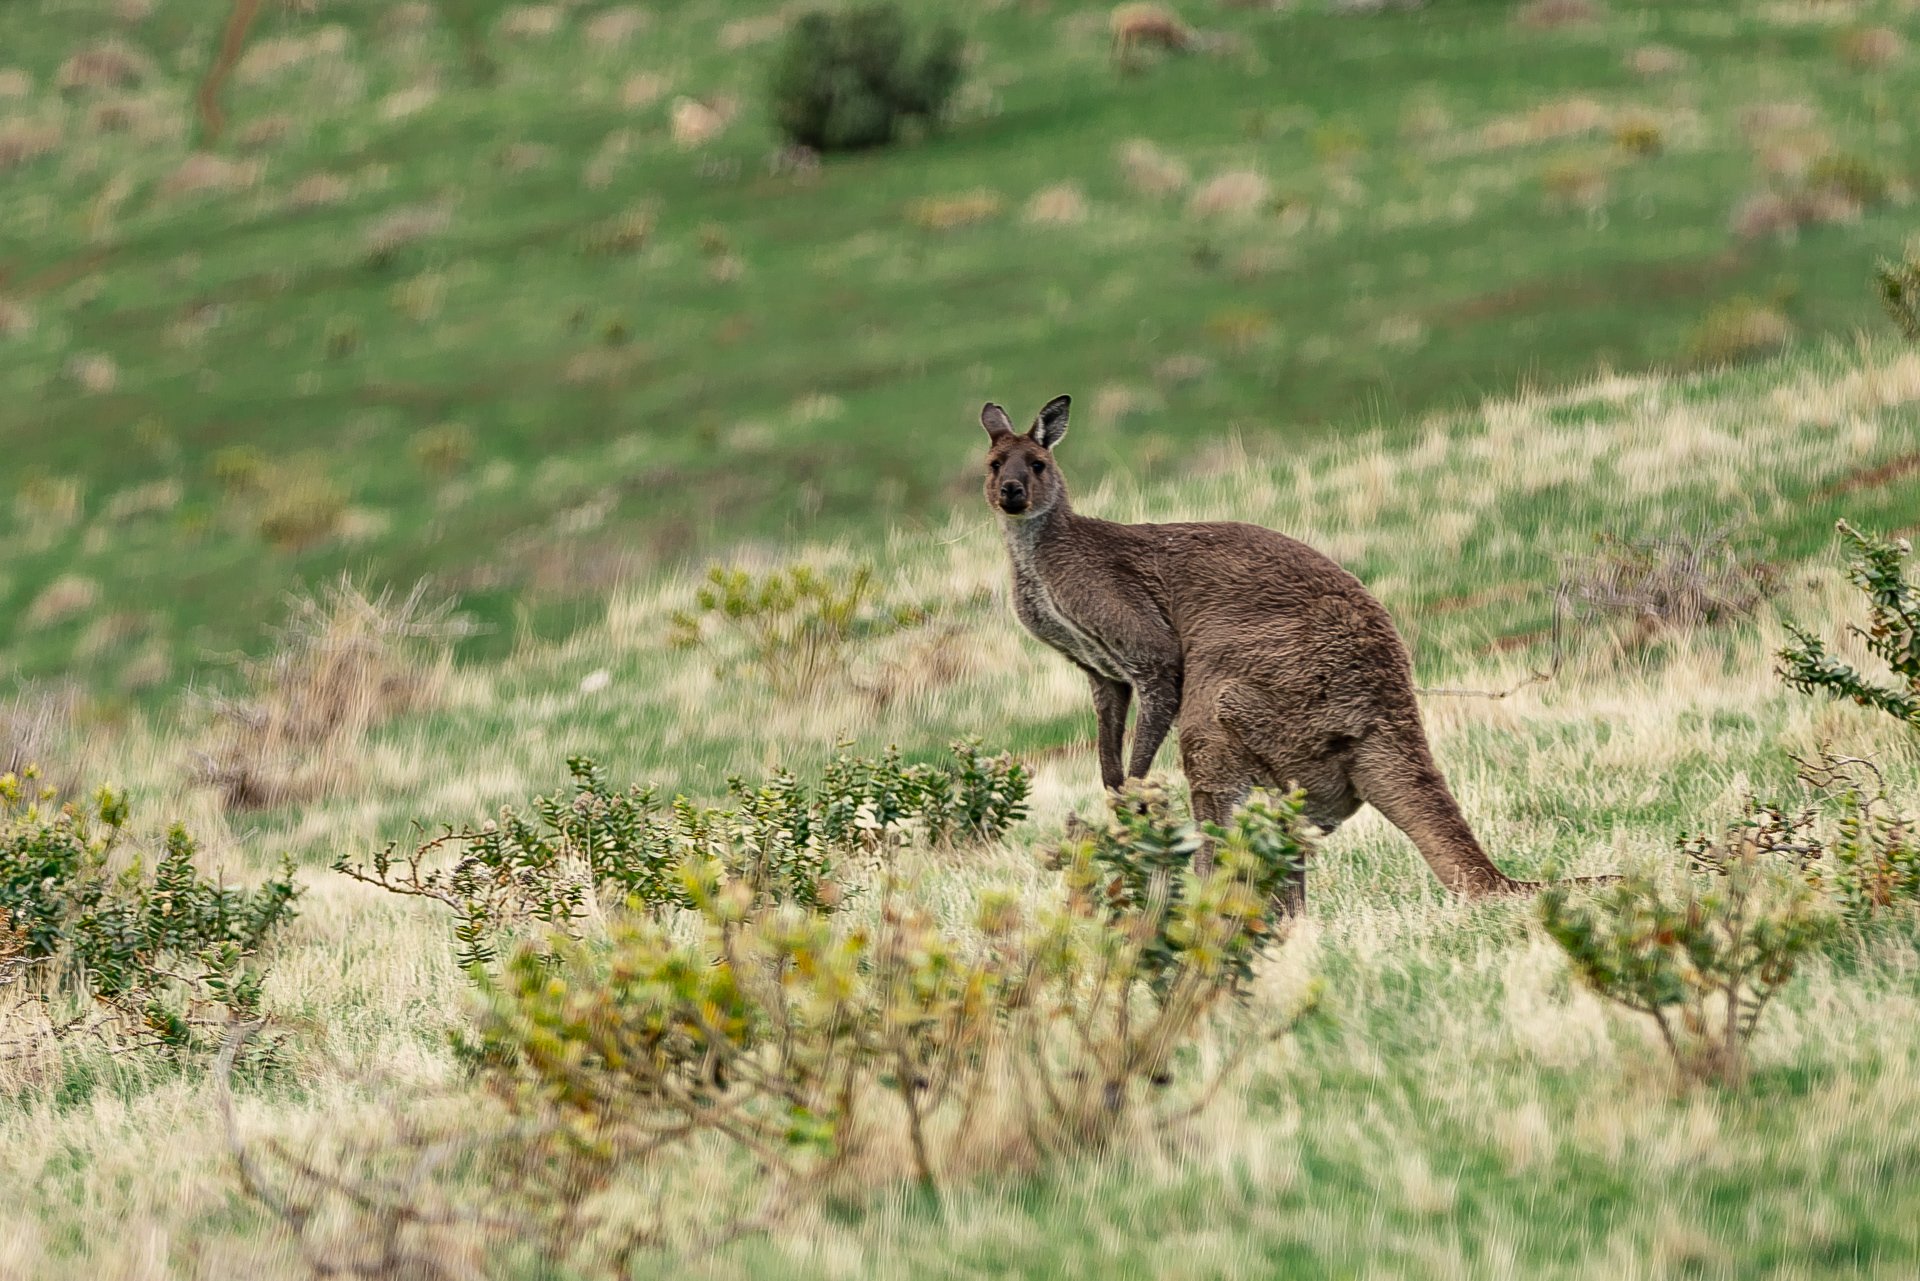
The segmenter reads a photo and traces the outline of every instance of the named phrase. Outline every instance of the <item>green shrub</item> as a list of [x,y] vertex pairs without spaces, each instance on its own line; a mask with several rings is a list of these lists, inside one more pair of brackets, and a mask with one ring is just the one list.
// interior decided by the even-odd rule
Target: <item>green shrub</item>
[[[634,1174],[637,1156],[664,1172],[705,1140],[718,1140],[750,1169],[735,1207],[699,1201],[700,1216],[754,1213],[756,1224],[828,1189],[907,1177],[933,1196],[955,1176],[996,1166],[1012,1144],[1038,1155],[1105,1146],[1130,1117],[1150,1123],[1192,1113],[1147,1085],[1172,1083],[1178,1053],[1278,937],[1274,890],[1296,872],[1304,848],[1299,797],[1249,804],[1222,833],[1213,867],[1202,875],[1169,853],[1194,841],[1192,822],[1176,817],[1159,785],[1135,784],[1123,798],[1123,818],[1052,860],[1065,871],[1063,905],[1026,925],[1009,894],[987,892],[977,903],[974,931],[944,929],[888,880],[876,916],[850,928],[793,904],[756,907],[708,882],[691,895],[706,938],[694,944],[649,922],[618,930],[607,949],[562,943],[556,957],[526,948],[484,986],[485,1006],[462,1049],[532,1131],[550,1135],[546,1159],[566,1163],[569,1188],[596,1193]],[[877,1126],[903,1138],[903,1166],[865,1166]],[[994,1091],[1023,1110],[1016,1118],[987,1105]],[[1291,1028],[1292,1017],[1250,1039],[1243,1051]],[[685,1227],[661,1230],[651,1245],[685,1238]],[[1218,1077],[1199,1081],[1201,1103]],[[1244,1052],[1214,1068],[1231,1072]]]
[[1864,209],[1877,207],[1888,200],[1892,184],[1884,168],[1871,158],[1851,153],[1829,153],[1818,158],[1810,165],[1805,176],[1805,188],[1814,191],[1829,191]]
[[1920,728],[1920,587],[1906,577],[1905,567],[1912,550],[1907,539],[1887,539],[1863,533],[1843,520],[1836,527],[1850,548],[1846,578],[1869,598],[1869,624],[1864,628],[1851,624],[1848,630],[1889,667],[1892,682],[1874,681],[1829,651],[1819,638],[1801,627],[1788,625],[1795,641],[1778,652],[1779,672],[1792,688],[1850,700],[1861,706],[1878,708],[1908,725]]
[[[361,863],[341,858],[334,867],[348,876],[397,893],[433,899],[455,910],[458,959],[467,968],[497,960],[500,935],[533,925],[574,933],[593,896],[657,920],[675,909],[697,909],[700,894],[722,894],[756,908],[786,902],[825,914],[838,906],[846,892],[834,877],[836,859],[885,847],[914,830],[938,842],[992,839],[1023,817],[1031,776],[1023,764],[1005,753],[987,754],[976,741],[954,743],[952,764],[904,764],[895,748],[874,759],[841,753],[811,789],[782,769],[755,783],[736,777],[729,780],[730,805],[708,809],[679,795],[666,802],[654,787],[613,788],[600,765],[585,756],[568,758],[572,790],[533,798],[524,814],[509,807],[478,827],[451,828],[401,855],[395,842]],[[430,869],[426,865],[451,851],[452,866]]]
[[424,470],[440,476],[450,476],[464,469],[470,461],[473,450],[472,432],[464,425],[459,423],[440,423],[414,433],[409,442],[409,453]]
[[1703,365],[1719,365],[1752,359],[1772,353],[1786,344],[1792,336],[1792,325],[1776,308],[1755,299],[1742,296],[1717,305],[1708,312],[1689,337],[1686,354],[1692,362]]
[[[1123,817],[1047,856],[1065,875],[1057,904],[1028,921],[1013,890],[982,892],[968,920],[943,924],[895,878],[884,875],[866,913],[833,915],[792,902],[760,901],[708,867],[684,879],[690,915],[670,924],[629,915],[596,942],[564,938],[520,947],[500,969],[481,971],[482,1004],[454,1044],[485,1091],[342,1145],[341,1175],[288,1159],[278,1186],[228,1125],[245,1187],[333,1271],[349,1271],[340,1241],[384,1240],[387,1260],[426,1256],[435,1223],[457,1223],[467,1246],[530,1250],[572,1275],[632,1276],[642,1251],[700,1250],[776,1224],[799,1208],[909,1182],[935,1202],[956,1180],[1101,1148],[1130,1133],[1160,1134],[1194,1116],[1254,1051],[1289,1032],[1315,1000],[1314,985],[1293,1008],[1268,1007],[1253,1019],[1213,1019],[1280,935],[1274,890],[1295,874],[1305,850],[1299,797],[1251,802],[1216,836],[1217,858],[1200,873],[1174,853],[1198,839],[1157,784],[1135,784],[1122,796]],[[1217,1053],[1194,1052],[1203,1025],[1218,1034]]]
[[1897,810],[1888,795],[1884,775],[1876,763],[1866,758],[1839,756],[1824,748],[1817,761],[1799,761],[1801,781],[1818,795],[1832,799],[1837,805],[1834,834],[1825,841],[1825,848],[1815,869],[1823,887],[1833,896],[1844,918],[1855,927],[1867,927],[1892,908],[1920,905],[1920,824]]
[[775,125],[789,142],[823,152],[869,148],[893,143],[906,120],[935,123],[963,77],[963,39],[957,28],[943,24],[921,41],[912,40],[898,4],[866,4],[838,12],[816,11],[802,15],[791,27],[774,64],[769,89]]
[[1682,843],[1690,867],[1670,877],[1635,871],[1588,895],[1557,883],[1541,894],[1540,911],[1548,935],[1566,952],[1577,976],[1600,995],[1653,1019],[1682,1079],[1737,1083],[1745,1073],[1747,1046],[1767,1006],[1804,960],[1832,934],[1834,919],[1817,887],[1820,846],[1812,834],[1813,816],[1750,802],[1745,814],[1718,839],[1699,837]]
[[673,612],[669,642],[679,648],[705,648],[717,658],[715,673],[724,679],[745,670],[757,671],[777,692],[801,693],[823,679],[847,674],[850,647],[859,640],[884,635],[922,621],[922,612],[910,608],[884,609],[875,602],[872,570],[864,565],[838,575],[798,565],[757,577],[745,570],[713,567],[695,596],[695,610]]
[[298,552],[330,539],[336,532],[347,507],[347,496],[340,486],[324,475],[309,471],[273,472],[270,486],[262,495],[256,526],[262,538],[277,549]]
[[[38,992],[46,1016],[43,1024],[21,1023],[28,1041],[57,1038],[83,1028],[117,1047],[207,1051],[227,1024],[258,1019],[264,970],[256,958],[276,931],[293,918],[296,894],[291,862],[253,891],[203,879],[195,867],[196,843],[181,825],[169,829],[161,855],[149,872],[137,858],[116,875],[108,865],[125,834],[130,812],[124,799],[103,788],[88,807],[60,803],[51,789],[34,790],[32,771],[0,776],[0,930],[9,964],[32,966],[46,977]],[[92,1011],[63,1018],[50,1013],[57,997],[85,999]]]
[[1876,269],[1876,279],[1882,299],[1891,319],[1909,341],[1920,343],[1920,254],[1912,254],[1899,261],[1882,261]]
[[[1152,931],[1138,940],[1138,964],[1146,984],[1159,994],[1201,954],[1229,971],[1236,982],[1249,978],[1255,956],[1268,944],[1265,903],[1283,901],[1304,870],[1309,847],[1300,832],[1300,798],[1253,797],[1237,812],[1232,827],[1207,829],[1175,813],[1163,786],[1132,780],[1121,791],[1103,828],[1076,825],[1048,857],[1048,865],[1062,870],[1075,902],[1113,925],[1123,920],[1152,923]],[[1214,864],[1232,873],[1225,882],[1193,872],[1193,863],[1211,838]],[[1260,907],[1237,897],[1231,903],[1194,897],[1223,886],[1259,899]],[[1206,920],[1235,922],[1226,935],[1216,935],[1199,923]]]

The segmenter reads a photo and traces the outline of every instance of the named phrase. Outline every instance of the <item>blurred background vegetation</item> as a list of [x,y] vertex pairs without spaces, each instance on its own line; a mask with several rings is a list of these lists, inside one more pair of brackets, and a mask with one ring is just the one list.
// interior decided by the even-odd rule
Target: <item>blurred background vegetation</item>
[[1021,411],[1062,390],[1076,395],[1075,482],[1216,470],[1238,449],[1271,460],[1311,438],[1370,431],[1410,439],[1424,415],[1602,370],[1718,365],[1879,328],[1873,263],[1902,254],[1920,149],[1909,111],[1920,85],[1911,0],[1438,0],[1422,5],[1206,0],[1118,9],[1046,0],[914,4],[903,27],[915,79],[889,145],[821,155],[780,137],[772,88],[809,79],[793,7],[746,0],[509,4],[488,0],[19,0],[0,9],[0,679],[73,677],[123,707],[168,695],[232,651],[260,651],[283,596],[349,572],[375,588],[431,576],[484,626],[458,644],[469,659],[595,622],[616,581],[741,550],[940,526],[953,506],[975,502],[976,410],[990,396]]

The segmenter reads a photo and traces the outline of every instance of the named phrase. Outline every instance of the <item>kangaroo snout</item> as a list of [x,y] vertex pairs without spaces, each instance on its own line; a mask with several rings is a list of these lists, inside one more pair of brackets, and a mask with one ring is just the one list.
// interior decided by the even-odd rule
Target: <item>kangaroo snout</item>
[[1028,496],[1025,485],[1013,479],[1001,483],[999,490],[1000,504],[1003,510],[1015,514],[1024,512],[1028,504]]

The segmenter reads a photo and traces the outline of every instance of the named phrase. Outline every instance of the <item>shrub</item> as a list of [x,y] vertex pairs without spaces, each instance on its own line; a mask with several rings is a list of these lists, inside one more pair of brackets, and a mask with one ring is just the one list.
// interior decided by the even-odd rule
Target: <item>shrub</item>
[[1718,365],[1750,359],[1770,353],[1785,345],[1792,336],[1792,325],[1777,309],[1752,298],[1738,297],[1713,307],[1689,336],[1686,352],[1692,361],[1705,365]]
[[[1055,859],[1067,874],[1064,901],[1029,924],[1008,892],[984,893],[970,926],[943,926],[889,877],[872,912],[852,926],[794,903],[760,905],[700,877],[688,881],[697,934],[630,919],[602,946],[568,941],[522,950],[484,982],[482,1009],[456,1044],[509,1116],[418,1138],[420,1152],[490,1151],[466,1166],[492,1175],[462,1223],[528,1241],[574,1270],[629,1276],[638,1250],[703,1247],[772,1225],[801,1205],[908,1180],[934,1199],[957,1178],[1110,1145],[1126,1130],[1163,1131],[1193,1115],[1250,1053],[1295,1026],[1299,1010],[1254,1030],[1204,1067],[1182,1052],[1278,937],[1271,890],[1294,873],[1303,844],[1299,797],[1249,804],[1218,837],[1219,854],[1208,872],[1173,866],[1167,851],[1195,839],[1157,786],[1136,785],[1123,799],[1124,818]],[[369,1221],[359,1240],[418,1231],[426,1216],[391,1201],[393,1183],[350,1183],[302,1171],[283,1194],[247,1174],[256,1194],[303,1231],[325,1197]],[[1102,890],[1106,875],[1144,892]]]
[[[116,1050],[155,1049],[173,1053],[209,1050],[226,1024],[259,1019],[263,968],[256,959],[273,934],[293,917],[296,894],[290,859],[276,875],[251,892],[203,879],[195,867],[196,844],[182,825],[173,825],[150,872],[137,858],[116,875],[109,865],[126,832],[130,810],[125,799],[103,788],[88,807],[60,803],[53,789],[35,789],[34,772],[0,774],[0,969],[33,967],[45,976],[35,995],[39,1019],[10,1012],[9,1024],[23,1035],[0,1048],[23,1055],[83,1032]],[[60,1015],[55,1005],[62,996],[89,1002],[81,1013]]]
[[1860,532],[1842,519],[1836,527],[1850,548],[1846,578],[1869,598],[1868,626],[1849,625],[1849,632],[1887,666],[1894,680],[1887,684],[1871,679],[1831,652],[1819,638],[1807,630],[1790,624],[1793,643],[1778,651],[1779,673],[1793,689],[1848,699],[1861,706],[1878,708],[1908,725],[1920,728],[1920,587],[1906,577],[1905,568],[1912,546],[1905,538],[1890,540]]
[[1897,812],[1888,796],[1884,776],[1875,762],[1865,758],[1839,756],[1824,748],[1816,762],[1799,761],[1801,781],[1818,793],[1837,800],[1836,834],[1828,840],[1818,871],[1821,882],[1837,902],[1843,916],[1851,924],[1864,928],[1894,906],[1920,904],[1920,827],[1912,817]]
[[1737,1083],[1745,1073],[1747,1047],[1768,1004],[1794,975],[1800,962],[1830,936],[1834,922],[1808,870],[1821,851],[1811,832],[1813,814],[1789,815],[1776,808],[1750,801],[1744,816],[1717,840],[1699,836],[1681,844],[1690,866],[1671,878],[1635,871],[1587,897],[1578,897],[1564,884],[1551,885],[1541,896],[1540,910],[1547,933],[1566,952],[1577,976],[1602,996],[1653,1019],[1682,1079]]
[[1920,343],[1920,252],[1898,261],[1882,261],[1876,268],[1876,280],[1883,303],[1891,319],[1909,341]]
[[264,493],[256,524],[261,537],[277,549],[296,552],[312,547],[332,537],[346,511],[347,497],[344,491],[328,477],[311,472],[276,472],[270,487]]
[[[836,858],[879,849],[899,840],[911,825],[931,841],[991,840],[1023,816],[1031,777],[1023,764],[1005,753],[987,754],[975,740],[952,744],[952,764],[903,764],[892,747],[878,759],[840,754],[811,790],[782,769],[755,784],[738,777],[729,780],[730,806],[707,809],[679,795],[665,802],[654,787],[613,788],[600,765],[585,756],[568,758],[573,790],[533,798],[524,813],[508,808],[478,827],[451,828],[400,856],[395,842],[361,863],[341,858],[335,870],[392,892],[437,900],[455,911],[459,963],[469,967],[497,959],[500,933],[537,925],[574,933],[594,894],[655,920],[674,909],[695,909],[701,896],[722,895],[754,907],[791,902],[825,914],[839,905],[845,892],[833,876]],[[449,850],[457,852],[452,866],[428,871],[425,865]]]
[[1563,590],[1572,601],[1595,612],[1626,615],[1648,637],[1664,628],[1714,625],[1751,614],[1778,589],[1778,573],[1772,566],[1744,555],[1726,530],[1710,530],[1695,534],[1676,534],[1647,538],[1627,538],[1608,533],[1600,535],[1595,553],[1565,573]]
[[1665,133],[1659,121],[1651,116],[1637,114],[1623,117],[1613,127],[1613,142],[1619,150],[1638,157],[1651,157],[1659,155],[1666,147]]
[[714,567],[695,595],[695,610],[674,612],[669,642],[680,648],[703,647],[722,656],[715,673],[723,678],[745,669],[757,670],[777,692],[792,693],[806,690],[825,677],[846,673],[849,647],[858,640],[891,632],[921,621],[922,612],[907,607],[884,611],[873,602],[873,572],[865,565],[837,576],[800,564],[756,577],[746,570]]
[[[1063,871],[1072,904],[1114,926],[1127,923],[1138,952],[1134,963],[1148,987],[1163,998],[1174,980],[1189,971],[1200,958],[1227,971],[1235,984],[1250,979],[1254,959],[1269,943],[1268,905],[1287,901],[1304,874],[1309,848],[1300,831],[1300,797],[1273,799],[1256,795],[1237,811],[1230,828],[1205,828],[1175,814],[1163,786],[1132,780],[1121,790],[1105,827],[1071,831],[1067,840],[1048,855],[1048,865]],[[1214,843],[1212,863],[1232,873],[1225,883],[1192,868],[1210,838]],[[1225,921],[1236,922],[1224,935],[1208,925]],[[1233,902],[1207,896],[1221,889],[1231,890]]]
[[1830,193],[1858,208],[1871,208],[1885,203],[1889,197],[1892,183],[1883,166],[1868,157],[1850,153],[1829,153],[1819,157],[1809,167],[1805,176],[1805,186],[1809,191]]
[[905,121],[936,122],[962,77],[962,38],[957,28],[942,24],[921,42],[911,40],[899,5],[868,4],[839,12],[814,11],[801,16],[790,29],[771,73],[770,94],[776,126],[789,143],[820,151],[855,150],[893,143]]
[[466,467],[471,459],[473,448],[472,432],[463,424],[448,422],[421,429],[412,436],[409,442],[409,452],[417,464],[424,470],[443,477],[453,475]]

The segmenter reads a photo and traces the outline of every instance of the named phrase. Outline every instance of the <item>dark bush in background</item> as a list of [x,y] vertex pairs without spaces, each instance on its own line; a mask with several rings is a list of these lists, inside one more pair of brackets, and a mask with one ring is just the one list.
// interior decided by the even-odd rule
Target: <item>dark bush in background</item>
[[922,40],[913,40],[897,5],[876,3],[839,12],[816,11],[805,14],[791,27],[773,70],[770,88],[775,124],[789,142],[822,151],[851,150],[882,146],[894,141],[904,120],[936,121],[962,78],[962,35],[949,24],[936,28]]

